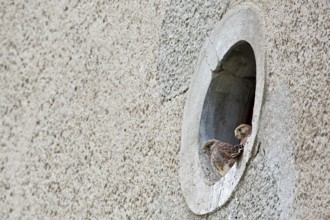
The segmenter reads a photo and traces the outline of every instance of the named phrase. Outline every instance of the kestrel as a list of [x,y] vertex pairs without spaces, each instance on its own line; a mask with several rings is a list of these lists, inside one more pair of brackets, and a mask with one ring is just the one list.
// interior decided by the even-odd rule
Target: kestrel
[[243,146],[239,145],[234,146],[228,143],[224,143],[214,139],[206,142],[203,147],[204,152],[207,154],[210,160],[214,170],[220,173],[221,176],[224,176],[234,164],[238,159],[238,157],[242,154],[243,150]]
[[252,127],[250,125],[244,124],[239,125],[237,128],[236,128],[234,132],[236,137],[240,140],[240,145],[244,145],[246,142],[248,138],[251,134],[252,130]]
[[212,166],[215,171],[219,172],[221,176],[224,176],[234,164],[238,159],[241,154],[242,154],[244,146],[248,137],[250,136],[252,129],[251,125],[241,124],[235,130],[235,135],[240,141],[240,145],[233,145],[228,143],[224,143],[214,139],[208,141],[204,144],[203,149],[208,156],[211,162]]

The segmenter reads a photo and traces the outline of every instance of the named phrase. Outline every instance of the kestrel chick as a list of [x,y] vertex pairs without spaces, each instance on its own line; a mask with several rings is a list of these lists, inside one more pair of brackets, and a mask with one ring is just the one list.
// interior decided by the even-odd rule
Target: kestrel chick
[[224,176],[234,164],[238,159],[238,157],[242,154],[243,150],[243,146],[240,145],[234,146],[228,143],[224,143],[214,139],[206,142],[203,147],[204,152],[207,154],[211,162],[214,171],[219,172],[221,176]]
[[236,128],[234,132],[236,137],[240,140],[240,145],[244,145],[246,142],[248,138],[251,134],[252,130],[252,127],[250,125],[244,124],[239,125],[237,128]]

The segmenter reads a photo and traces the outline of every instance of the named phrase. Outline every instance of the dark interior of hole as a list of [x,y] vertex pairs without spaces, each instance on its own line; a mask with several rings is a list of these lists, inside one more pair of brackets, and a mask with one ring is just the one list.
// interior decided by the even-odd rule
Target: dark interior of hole
[[213,76],[204,102],[200,125],[200,135],[199,139],[200,145],[200,158],[202,161],[207,179],[213,182],[219,179],[219,176],[212,171],[209,160],[202,150],[202,147],[205,142],[210,139],[214,139],[233,144],[238,144],[239,142],[234,134],[234,130],[238,125],[243,123],[247,124],[251,124],[252,119],[255,93],[256,79],[256,66],[254,53],[252,47],[246,42],[242,41],[234,45],[226,54],[223,59],[219,64],[217,70],[213,72]]

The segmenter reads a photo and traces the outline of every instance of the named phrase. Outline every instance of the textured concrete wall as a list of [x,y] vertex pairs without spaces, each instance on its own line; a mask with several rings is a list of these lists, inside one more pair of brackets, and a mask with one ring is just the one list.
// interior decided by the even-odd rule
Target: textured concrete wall
[[240,5],[244,1],[174,1],[63,1],[59,2],[31,1],[1,1],[0,70],[0,219],[89,218],[105,219],[222,219],[268,219],[329,219],[330,170],[328,141],[330,132],[329,66],[330,10],[328,1],[252,1],[260,10],[264,25],[267,56],[265,97],[258,136],[261,145],[258,153],[251,161],[237,191],[224,208],[207,216],[196,216],[189,211],[182,195],[178,175],[178,156],[182,115],[186,94],[199,52],[206,38],[215,25],[228,10]]

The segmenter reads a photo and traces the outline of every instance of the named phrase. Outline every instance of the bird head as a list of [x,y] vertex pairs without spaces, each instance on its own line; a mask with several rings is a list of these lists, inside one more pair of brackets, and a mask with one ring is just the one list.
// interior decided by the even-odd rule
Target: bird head
[[204,142],[203,148],[203,152],[207,154],[209,156],[210,156],[210,152],[215,143],[219,141],[213,139],[211,140],[210,140],[205,143]]
[[237,128],[236,128],[234,132],[236,137],[240,140],[241,140],[246,137],[250,135],[252,130],[252,127],[250,125],[244,124],[239,125]]

